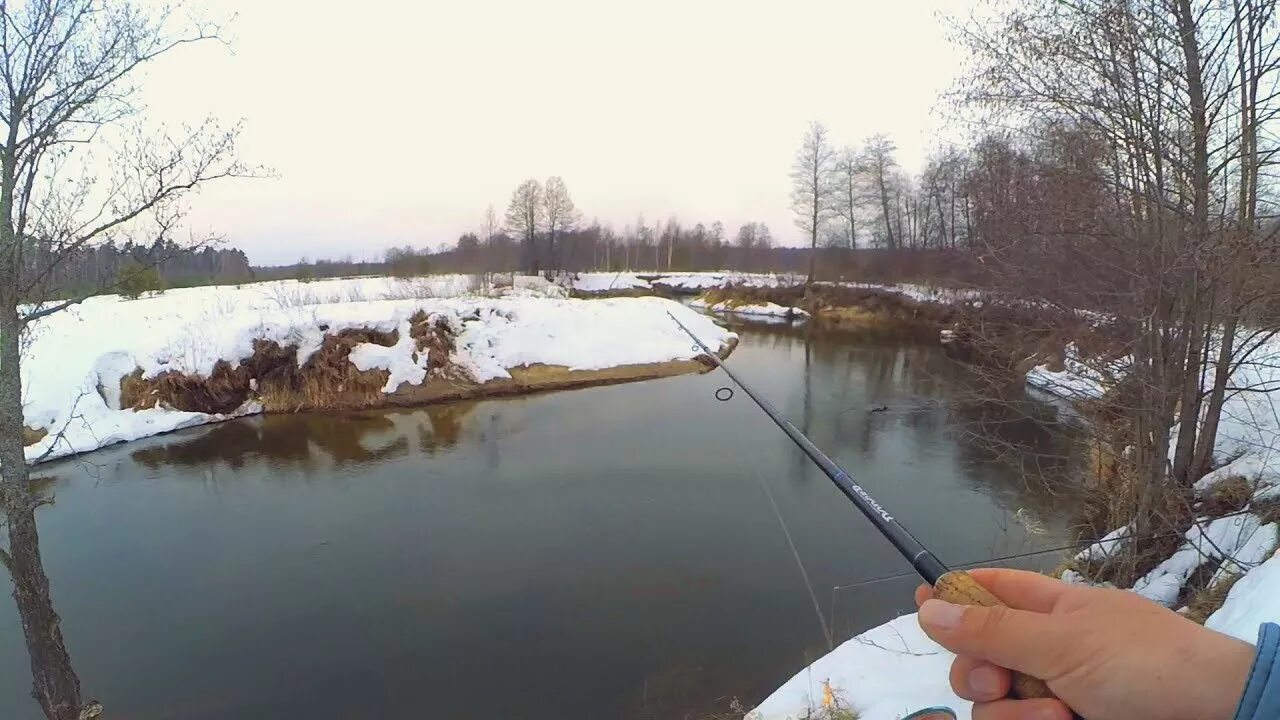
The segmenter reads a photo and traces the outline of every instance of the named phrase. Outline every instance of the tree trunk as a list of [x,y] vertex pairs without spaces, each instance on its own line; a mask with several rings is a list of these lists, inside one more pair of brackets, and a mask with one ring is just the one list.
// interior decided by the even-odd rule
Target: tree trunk
[[6,485],[3,489],[9,541],[7,563],[13,583],[13,595],[18,611],[30,660],[33,680],[32,694],[49,720],[78,720],[81,710],[80,685],[60,630],[60,620],[51,601],[49,582],[43,567],[34,512],[36,503],[27,490]]
[[1208,471],[1212,462],[1217,433],[1233,362],[1235,334],[1238,326],[1238,314],[1233,312],[1228,315],[1223,326],[1223,337],[1216,362],[1214,380],[1205,409],[1204,420],[1190,470],[1197,477]]
[[891,215],[889,207],[889,201],[886,183],[883,175],[883,171],[881,171],[878,181],[882,209],[886,230],[888,248],[892,249],[896,249],[896,244]]

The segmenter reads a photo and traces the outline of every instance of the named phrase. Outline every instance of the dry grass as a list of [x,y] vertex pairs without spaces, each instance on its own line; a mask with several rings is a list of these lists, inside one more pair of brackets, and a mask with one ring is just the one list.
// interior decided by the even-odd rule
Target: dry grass
[[511,377],[478,384],[450,361],[455,348],[454,332],[446,320],[420,312],[410,318],[410,335],[415,341],[417,354],[427,356],[428,381],[418,385],[404,384],[391,393],[383,392],[389,375],[385,370],[360,371],[349,360],[351,349],[366,342],[390,347],[399,341],[399,333],[364,329],[348,329],[326,336],[320,348],[300,368],[297,364],[297,348],[260,340],[254,343],[254,353],[236,366],[220,361],[208,377],[170,372],[144,379],[141,369],[121,379],[121,406],[140,410],[158,405],[191,412],[231,413],[252,399],[261,402],[266,413],[285,413],[312,410],[347,410],[392,406],[415,406],[483,397],[511,395],[637,381],[710,370],[710,364],[692,360],[618,366],[599,370],[575,370],[561,366],[533,365],[509,369]]
[[1257,515],[1262,525],[1266,525],[1272,523],[1280,523],[1280,499],[1273,499],[1255,503],[1252,508],[1252,512]]
[[918,302],[901,294],[874,288],[860,288],[816,283],[806,292],[803,286],[772,288],[737,286],[709,289],[701,295],[701,300],[711,305],[723,303],[731,308],[744,305],[772,303],[786,307],[800,307],[811,313],[815,322],[840,330],[874,333],[879,336],[917,339],[929,341],[938,341],[942,329],[954,324],[955,310],[947,305]]
[[254,342],[254,353],[234,367],[221,360],[207,377],[171,372],[147,379],[138,370],[121,380],[121,405],[140,410],[159,405],[188,412],[231,413],[256,395],[267,411],[296,411],[306,409],[350,409],[378,405],[387,377],[386,371],[359,371],[349,360],[350,351],[359,344],[368,343],[390,346],[398,341],[398,333],[361,329],[350,329],[326,336],[319,350],[301,367],[296,366],[297,348],[264,341]]
[[1235,583],[1243,576],[1239,574],[1231,574],[1210,587],[1205,587],[1205,583],[1188,584],[1183,603],[1187,608],[1186,617],[1200,624],[1204,624],[1208,617],[1221,608]]
[[1252,499],[1256,489],[1255,483],[1241,476],[1231,476],[1215,484],[1203,499],[1201,505],[1197,508],[1199,514],[1212,517],[1219,517],[1240,511],[1247,507]]
[[1140,482],[1130,462],[1110,445],[1094,437],[1089,454],[1092,464],[1085,483],[1080,516],[1086,540],[1100,538],[1117,527],[1133,527],[1133,537],[1120,543],[1104,561],[1085,564],[1070,560],[1067,565],[1094,582],[1111,582],[1120,587],[1129,587],[1177,550],[1193,520],[1192,495],[1188,489],[1167,482],[1151,489]]
[[[797,716],[797,720],[858,720],[859,714],[851,708],[841,692],[832,688],[824,681],[822,707],[807,710],[803,715]],[[735,698],[729,702],[729,709],[724,712],[714,712],[698,716],[698,720],[741,720],[748,710]]]
[[42,428],[30,428],[24,426],[22,430],[23,446],[30,446],[39,442],[48,435],[48,431]]

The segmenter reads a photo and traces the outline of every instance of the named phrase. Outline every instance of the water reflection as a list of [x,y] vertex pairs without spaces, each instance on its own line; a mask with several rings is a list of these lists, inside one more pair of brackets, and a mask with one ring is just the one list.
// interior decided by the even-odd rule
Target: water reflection
[[[101,476],[86,480],[75,464],[57,464],[59,504],[41,514],[45,548],[89,692],[105,698],[112,716],[163,718],[404,717],[422,713],[416,699],[429,694],[435,717],[508,717],[512,706],[536,720],[587,717],[667,718],[725,709],[727,697],[757,700],[821,651],[819,624],[760,483],[768,483],[832,624],[844,638],[903,610],[914,581],[908,578],[834,594],[833,586],[902,572],[903,563],[784,438],[742,396],[722,405],[711,398],[725,378],[712,374],[525,398],[389,412],[249,418],[105,450],[91,457]],[[1054,435],[959,401],[971,395],[965,368],[931,346],[878,342],[804,328],[749,330],[731,363],[952,563],[1035,547],[1012,517],[1024,507],[1051,517],[1058,501],[1020,487],[997,453],[962,429],[976,419],[1013,439],[1056,449]],[[0,612],[0,650],[19,647],[23,632],[37,685],[69,709],[83,700],[49,595],[33,514],[20,514],[9,542],[31,559],[14,578],[26,590],[16,617]],[[11,655],[0,654],[0,718],[34,715],[15,678],[26,673]],[[27,626],[49,630],[28,638]]]
[[[793,350],[802,342],[804,361],[802,414],[799,424],[823,446],[857,448],[861,456],[873,455],[886,434],[906,427],[918,453],[944,434],[954,440],[964,464],[978,469],[1004,465],[1011,473],[975,472],[970,479],[985,492],[1039,515],[1065,516],[1077,501],[1079,461],[1082,456],[1076,425],[1058,407],[1029,395],[1022,384],[987,370],[949,348],[940,349],[933,343],[903,343],[891,330],[848,328],[819,328],[809,324],[762,324],[736,319],[734,329],[751,334],[752,341],[782,351]],[[814,433],[808,422],[815,412],[815,387],[820,406],[816,411],[823,421]],[[1011,486],[1010,475],[1021,481]]]
[[235,470],[263,464],[275,467],[293,467],[306,471],[378,463],[403,457],[414,451],[432,454],[454,447],[462,437],[465,421],[476,406],[476,402],[460,402],[415,410],[338,415],[310,414],[290,416],[267,416],[217,425],[194,437],[143,448],[130,452],[134,461],[153,470],[169,467],[201,467],[216,464]]

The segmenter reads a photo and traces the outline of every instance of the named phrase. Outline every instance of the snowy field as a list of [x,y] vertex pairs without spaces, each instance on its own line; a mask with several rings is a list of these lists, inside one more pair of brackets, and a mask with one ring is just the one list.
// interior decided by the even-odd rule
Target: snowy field
[[207,376],[220,359],[236,363],[253,354],[253,340],[273,340],[283,345],[297,345],[299,367],[319,348],[324,336],[350,327],[399,332],[399,342],[391,347],[366,343],[353,348],[349,359],[359,370],[386,369],[391,375],[384,392],[392,392],[403,383],[418,384],[428,381],[425,353],[419,354],[409,333],[409,318],[420,310],[447,323],[457,336],[451,361],[477,383],[509,376],[508,368],[542,363],[587,370],[694,358],[689,338],[666,315],[671,312],[712,347],[722,347],[734,336],[707,317],[676,302],[651,297],[601,300],[564,300],[564,289],[540,279],[517,277],[515,287],[501,289],[499,297],[480,297],[470,276],[445,276],[419,279],[365,278],[308,282],[287,281],[174,290],[136,300],[103,295],[37,322],[25,343],[22,381],[25,425],[49,433],[26,450],[29,463],[90,451],[111,444],[261,411],[252,401],[226,417],[159,407],[138,411],[120,408],[120,380],[140,368],[146,378],[168,371]]

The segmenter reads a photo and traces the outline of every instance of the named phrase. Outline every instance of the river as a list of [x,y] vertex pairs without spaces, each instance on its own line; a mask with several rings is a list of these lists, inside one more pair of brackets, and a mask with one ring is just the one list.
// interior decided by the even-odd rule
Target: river
[[[205,718],[681,718],[757,701],[827,648],[826,624],[836,642],[909,609],[913,578],[901,577],[837,591],[832,588],[902,573],[909,567],[742,393],[723,403],[713,397],[727,379],[715,374],[407,411],[251,418],[159,437],[36,468],[57,502],[38,511],[41,546],[63,632],[86,698],[99,698],[114,719]],[[1028,488],[1010,462],[998,462],[981,433],[969,432],[968,371],[935,346],[752,326],[729,361],[947,563],[967,563],[1064,544],[1068,498]],[[14,603],[0,603],[0,718],[36,718],[30,668]],[[1040,426],[1021,421],[1001,432],[1058,449]],[[1022,561],[1033,566],[1058,560],[1053,554]]]

